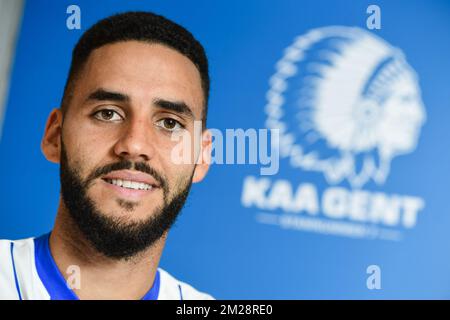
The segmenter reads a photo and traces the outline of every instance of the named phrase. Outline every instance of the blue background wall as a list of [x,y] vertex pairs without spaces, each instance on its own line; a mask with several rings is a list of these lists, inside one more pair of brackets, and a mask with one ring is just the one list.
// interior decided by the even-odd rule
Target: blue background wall
[[[270,77],[275,73],[275,64],[295,38],[311,29],[331,25],[356,26],[366,30],[366,7],[372,3],[381,6],[382,28],[372,32],[404,52],[409,63],[419,76],[427,120],[421,131],[417,149],[412,153],[393,159],[389,178],[383,185],[367,184],[364,189],[392,194],[407,194],[421,197],[426,202],[414,228],[400,230],[404,236],[399,241],[348,237],[281,228],[256,222],[257,208],[243,206],[241,200],[245,177],[259,175],[259,165],[214,165],[203,183],[194,186],[187,205],[170,236],[160,265],[177,277],[218,298],[267,298],[271,299],[326,298],[450,298],[450,207],[448,203],[450,170],[450,104],[450,2],[445,1],[186,1],[46,1],[29,0],[26,4],[15,60],[0,147],[0,195],[0,238],[15,239],[38,235],[51,230],[56,213],[59,188],[58,167],[46,161],[40,150],[40,142],[47,117],[51,109],[59,105],[70,62],[71,50],[83,31],[99,19],[120,11],[133,10],[147,10],[162,14],[186,27],[204,44],[210,61],[212,84],[208,126],[215,128],[264,128],[266,117],[264,110]],[[293,185],[309,181],[322,190],[329,185],[320,173],[303,173],[290,167],[287,159],[281,159],[279,174],[270,180],[289,179]],[[374,263],[382,269],[382,290],[369,290],[366,286],[366,267]],[[73,3],[81,7],[82,30],[67,30],[66,25],[66,8]],[[273,214],[284,214],[274,209]]]

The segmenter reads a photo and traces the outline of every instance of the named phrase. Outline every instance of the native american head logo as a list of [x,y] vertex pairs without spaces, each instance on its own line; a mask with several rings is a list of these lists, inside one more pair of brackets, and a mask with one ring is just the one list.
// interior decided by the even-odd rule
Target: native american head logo
[[280,155],[290,159],[291,165],[304,170],[322,172],[327,181],[334,184],[347,180],[352,187],[359,188],[371,180],[378,184],[383,184],[388,176],[392,159],[399,155],[410,153],[416,148],[421,128],[426,120],[425,110],[421,97],[417,74],[407,62],[401,50],[392,46],[382,39],[367,31],[352,27],[326,27],[316,29],[296,38],[292,45],[286,49],[283,57],[276,65],[277,72],[270,79],[270,89],[267,94],[267,104],[265,109],[267,116],[266,127],[280,129]]

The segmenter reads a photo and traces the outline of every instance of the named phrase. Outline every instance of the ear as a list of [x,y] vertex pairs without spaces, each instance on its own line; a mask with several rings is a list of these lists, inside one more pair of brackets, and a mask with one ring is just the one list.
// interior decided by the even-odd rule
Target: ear
[[200,152],[197,160],[192,181],[193,183],[200,182],[206,175],[208,171],[211,162],[212,142],[212,135],[209,130],[205,130],[202,132],[201,147]]
[[56,163],[60,163],[61,144],[62,122],[62,113],[60,109],[54,108],[50,114],[47,120],[44,135],[41,142],[41,149],[46,159],[52,162]]

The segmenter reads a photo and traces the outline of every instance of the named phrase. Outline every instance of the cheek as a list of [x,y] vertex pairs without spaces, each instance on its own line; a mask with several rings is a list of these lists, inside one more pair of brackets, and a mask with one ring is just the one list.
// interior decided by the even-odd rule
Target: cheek
[[162,168],[161,173],[165,176],[169,183],[169,187],[172,188],[174,187],[177,188],[180,182],[184,182],[191,177],[194,169],[194,164],[183,164],[185,163],[178,164],[174,163],[170,158],[168,159],[161,159],[161,166]]
[[106,140],[105,142],[97,133],[84,126],[80,126],[75,128],[67,128],[73,130],[67,130],[63,136],[68,159],[69,165],[78,169],[84,179],[93,169],[100,164],[102,159],[107,155],[109,147]]
[[181,135],[175,135],[171,138],[167,148],[164,148],[165,152],[164,153],[167,160],[171,162],[171,164],[182,166],[187,165],[186,167],[189,168],[196,162],[201,150],[201,135],[196,134],[192,135],[188,132],[186,132]]
[[193,166],[187,167],[187,166],[182,169],[178,168],[179,169],[173,177],[172,182],[169,182],[169,198],[172,198],[183,190],[190,184],[192,180],[191,178],[193,170]]
[[173,192],[172,188],[173,189],[178,189],[181,185],[186,183],[190,178],[194,169],[194,165],[191,160],[185,162],[181,157],[181,159],[173,154],[173,148],[169,148],[161,152],[159,161],[161,166],[161,173],[165,176],[168,181],[170,190],[169,192]]

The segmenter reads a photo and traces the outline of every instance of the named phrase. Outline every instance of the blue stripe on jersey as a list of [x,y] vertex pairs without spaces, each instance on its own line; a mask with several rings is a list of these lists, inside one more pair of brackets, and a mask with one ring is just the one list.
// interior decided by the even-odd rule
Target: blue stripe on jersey
[[141,300],[157,300],[158,298],[160,286],[160,274],[159,270],[157,270],[153,284],[151,288],[144,296]]
[[181,285],[178,285],[179,290],[180,294],[180,301],[184,300],[183,299],[182,290]]
[[[68,287],[67,283],[57,266],[51,254],[49,244],[50,233],[44,235],[34,239],[35,249],[35,260],[37,272],[41,280],[48,292],[52,300],[78,300],[78,298],[74,291]],[[157,300],[159,294],[160,284],[160,276],[159,269],[156,273],[152,287],[144,296],[141,300]]]
[[35,251],[35,261],[37,272],[50,297],[51,300],[77,300],[78,298],[74,292],[68,287],[64,278],[55,263],[50,251],[49,244],[49,239],[50,233],[44,235],[34,239]]
[[11,242],[11,246],[10,247],[12,263],[13,270],[15,282],[17,292],[20,300],[22,300],[21,292],[19,284],[16,270],[15,265],[14,256],[13,251],[14,253],[14,244],[15,243]]

